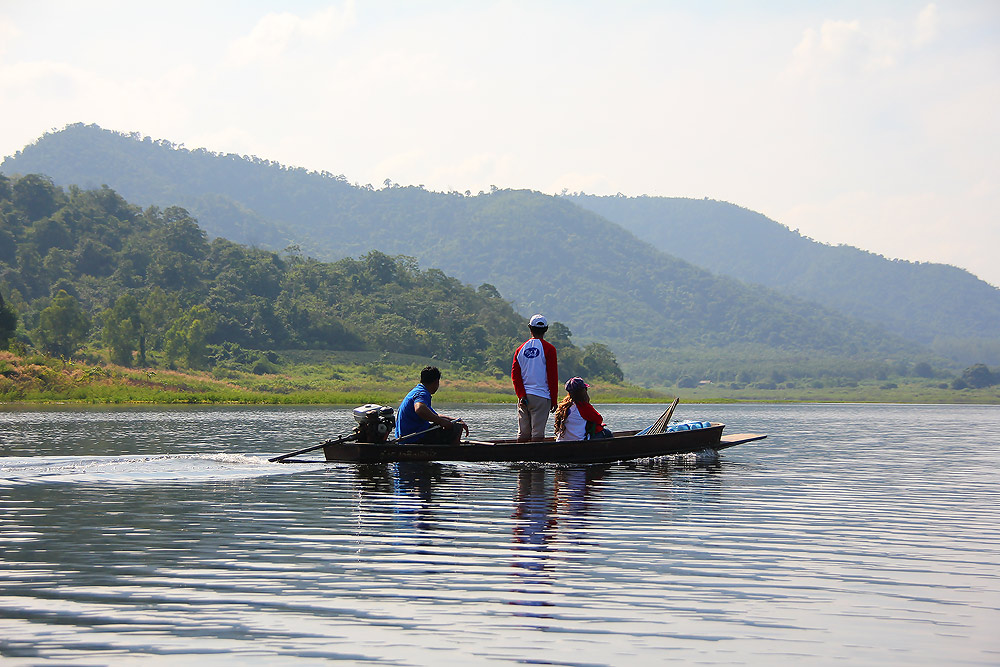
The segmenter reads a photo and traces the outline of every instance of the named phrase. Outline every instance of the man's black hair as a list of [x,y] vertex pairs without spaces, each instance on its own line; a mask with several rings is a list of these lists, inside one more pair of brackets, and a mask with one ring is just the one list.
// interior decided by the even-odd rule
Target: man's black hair
[[548,328],[547,326],[543,327],[534,327],[529,325],[529,329],[534,337],[539,337],[539,335],[543,335],[547,332]]
[[426,366],[421,370],[420,377],[420,382],[426,386],[431,383],[440,380],[441,376],[441,372],[437,367],[431,366]]

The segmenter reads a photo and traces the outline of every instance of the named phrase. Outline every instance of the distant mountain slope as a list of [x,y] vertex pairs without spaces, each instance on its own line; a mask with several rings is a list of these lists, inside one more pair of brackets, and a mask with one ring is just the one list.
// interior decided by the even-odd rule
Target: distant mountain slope
[[528,191],[500,191],[476,197],[428,192],[416,187],[391,187],[381,190],[352,186],[339,177],[293,169],[262,160],[179,149],[169,144],[106,131],[94,126],[78,125],[47,135],[2,165],[5,173],[43,172],[60,184],[109,185],[134,202],[163,206],[175,204],[187,207],[211,234],[277,248],[293,242],[318,259],[332,260],[373,250],[416,257],[423,266],[437,267],[471,284],[491,283],[524,314],[539,310],[569,325],[577,338],[608,343],[622,358],[633,377],[658,363],[667,363],[677,348],[747,346],[832,357],[913,358],[926,354],[919,347],[889,335],[876,326],[853,320],[799,299],[716,275],[658,250],[601,217],[566,200]]
[[1000,290],[959,268],[947,265],[893,260],[849,246],[830,246],[813,241],[758,213],[724,202],[675,198],[571,195],[567,199],[620,225],[664,251],[674,253],[699,266],[752,283],[766,285],[784,293],[809,300],[855,317],[879,323],[899,335],[926,344],[937,343],[938,352],[960,356],[963,348],[973,347],[979,361],[983,346],[992,342],[1000,354]]

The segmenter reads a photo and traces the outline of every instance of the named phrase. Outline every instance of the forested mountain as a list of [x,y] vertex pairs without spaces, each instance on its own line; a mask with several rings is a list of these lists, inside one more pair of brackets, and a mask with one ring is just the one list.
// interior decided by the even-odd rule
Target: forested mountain
[[606,196],[576,194],[566,198],[618,224],[662,250],[678,254],[696,265],[749,282],[768,286],[786,294],[807,299],[852,316],[884,325],[888,330],[915,341],[933,346],[940,354],[965,362],[1000,362],[1000,291],[964,270],[948,265],[893,260],[846,245],[832,246],[816,242],[760,214],[725,202],[679,198]]
[[[199,368],[230,357],[262,359],[247,350],[316,349],[391,351],[444,359],[501,373],[509,371],[512,350],[527,334],[527,324],[490,284],[474,289],[434,268],[422,272],[412,258],[391,257],[374,250],[359,259],[346,258],[333,263],[245,247],[219,237],[211,241],[186,210],[178,207],[139,209],[108,188],[62,190],[40,175],[29,175],[11,180],[0,175],[0,290],[18,313],[23,337],[48,351],[69,357],[88,338],[104,346],[111,360],[124,365],[176,364]],[[576,349],[565,326],[554,323],[552,334],[563,351],[564,373],[586,372],[594,378],[621,379],[621,372],[609,350],[598,344]]]
[[691,372],[706,373],[724,360],[733,375],[740,359],[767,358],[777,366],[814,358],[829,366],[848,360],[923,360],[928,352],[881,329],[796,298],[715,275],[646,244],[617,225],[564,199],[529,191],[495,190],[489,194],[433,193],[418,187],[353,186],[341,177],[288,168],[260,159],[185,150],[167,143],[78,124],[44,137],[2,165],[7,174],[41,171],[63,184],[78,183],[92,188],[106,183],[141,205],[182,204],[213,234],[278,249],[294,243],[306,254],[328,261],[378,250],[389,255],[407,255],[471,284],[492,283],[523,315],[538,311],[567,324],[580,339],[605,343],[614,349],[634,378],[671,382],[693,355],[705,355]]

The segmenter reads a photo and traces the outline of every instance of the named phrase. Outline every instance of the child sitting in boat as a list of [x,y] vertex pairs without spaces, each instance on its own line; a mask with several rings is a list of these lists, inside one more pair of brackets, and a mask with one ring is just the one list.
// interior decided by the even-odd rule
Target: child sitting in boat
[[567,395],[558,406],[555,413],[554,429],[557,441],[568,440],[582,440],[613,437],[612,432],[606,428],[602,417],[591,404],[588,391],[588,386],[581,377],[574,377],[567,381],[565,385]]

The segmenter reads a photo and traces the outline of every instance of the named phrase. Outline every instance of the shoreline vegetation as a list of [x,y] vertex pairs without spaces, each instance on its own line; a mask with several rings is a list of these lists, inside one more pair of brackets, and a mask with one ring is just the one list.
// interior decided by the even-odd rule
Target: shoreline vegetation
[[[5,351],[0,352],[0,405],[33,406],[51,404],[105,405],[134,404],[359,405],[373,403],[395,406],[419,378],[419,369],[428,363],[440,366],[445,376],[436,399],[443,403],[515,403],[515,398],[508,376],[463,368],[444,362],[405,355],[346,352],[284,351],[277,372],[260,374],[232,369],[217,369],[210,371],[131,368],[88,360],[71,360],[42,354]],[[855,383],[851,386],[814,387],[808,385],[767,389],[706,384],[693,388],[646,388],[632,384],[591,381],[594,403],[668,403],[677,395],[686,403],[805,403],[1000,404],[1000,386],[956,391],[934,382],[902,377],[892,382]]]
[[[468,284],[438,268],[421,269],[417,258],[371,249],[362,257],[320,261],[293,243],[280,253],[210,235],[188,211],[178,206],[139,208],[110,189],[59,188],[48,176],[33,174],[8,178],[0,174],[0,351],[0,403],[163,404],[398,404],[427,363],[445,371],[439,401],[511,403],[510,355],[524,339],[527,321],[492,283]],[[809,304],[736,286],[731,278],[719,283],[693,266],[647,254],[647,246],[614,249],[618,228],[591,219],[581,228],[575,204],[525,192],[499,191],[465,204],[486,205],[481,220],[464,208],[446,216],[450,221],[473,219],[487,245],[469,256],[463,246],[460,268],[482,279],[510,280],[496,261],[495,238],[486,221],[502,231],[524,215],[560,221],[567,233],[601,227],[605,244],[629,270],[608,269],[587,279],[588,290],[602,289],[602,299],[615,304],[614,322],[604,321],[608,309],[590,304],[573,321],[588,322],[578,346],[568,325],[554,319],[545,338],[557,348],[561,373],[586,378],[595,402],[731,402],[1000,403],[1000,374],[977,362],[960,371],[959,357],[996,362],[994,326],[981,347],[964,347],[955,341],[947,358],[867,324]],[[421,208],[403,204],[414,191],[389,188],[390,199],[360,216],[357,226],[337,215],[345,230],[368,229],[367,221],[413,217]],[[574,288],[556,277],[561,290],[526,302],[557,303]],[[442,258],[454,248],[425,248],[422,239],[409,246]],[[351,247],[359,250],[369,245],[358,237]]]
[[[96,404],[215,404],[357,405],[375,403],[395,406],[419,380],[420,369],[429,363],[441,367],[444,375],[440,389],[434,398],[443,403],[515,403],[516,399],[508,376],[459,368],[447,362],[404,355],[348,352],[282,351],[280,366],[272,373],[256,373],[228,368],[210,371],[137,368],[79,360],[69,360],[38,353],[19,355],[12,352],[0,352],[0,404],[36,404],[59,403]],[[602,402],[632,403],[637,402],[660,403],[672,400],[666,393],[628,384],[598,382],[593,383]]]

